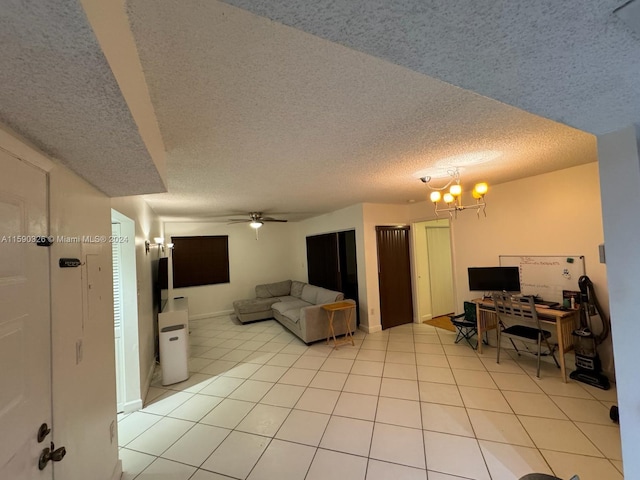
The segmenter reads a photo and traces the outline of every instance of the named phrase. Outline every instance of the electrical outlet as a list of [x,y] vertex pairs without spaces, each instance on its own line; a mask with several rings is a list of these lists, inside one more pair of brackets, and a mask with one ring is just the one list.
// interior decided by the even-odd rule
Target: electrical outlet
[[82,362],[83,358],[83,343],[82,339],[80,339],[76,341],[76,365],[80,364]]
[[111,421],[109,429],[110,435],[110,440],[111,444],[113,444],[116,434],[116,424],[115,420],[112,420],[112,423]]

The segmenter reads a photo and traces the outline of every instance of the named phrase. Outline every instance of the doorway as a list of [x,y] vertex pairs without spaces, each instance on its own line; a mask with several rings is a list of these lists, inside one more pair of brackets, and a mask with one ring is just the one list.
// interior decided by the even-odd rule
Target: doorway
[[[353,299],[359,305],[356,253],[356,239],[355,230],[337,232],[306,237],[308,278],[308,283],[344,293],[344,299]],[[356,308],[356,325],[359,325],[359,308]]]
[[118,412],[131,412],[142,408],[139,361],[137,283],[135,243],[135,222],[112,208],[111,212],[112,222],[112,234],[114,238],[112,245],[114,319],[117,407]]
[[409,226],[394,227],[376,226],[380,305],[380,311],[382,330],[392,327],[413,322],[413,306],[409,238],[410,230]]
[[[16,480],[41,479],[52,479],[51,463],[42,472],[38,468],[38,459],[43,449],[53,439],[47,428],[52,428],[51,347],[51,319],[50,310],[49,249],[38,240],[48,235],[48,180],[45,172],[15,157],[0,149],[0,169],[3,173],[0,177],[0,224],[3,230],[0,236],[0,343],[0,461],[0,478]],[[40,439],[38,440],[39,427],[46,424]]]
[[414,268],[416,284],[416,304],[418,311],[418,318],[421,323],[436,317],[455,312],[456,310],[453,275],[450,224],[449,218],[416,223],[414,227]]

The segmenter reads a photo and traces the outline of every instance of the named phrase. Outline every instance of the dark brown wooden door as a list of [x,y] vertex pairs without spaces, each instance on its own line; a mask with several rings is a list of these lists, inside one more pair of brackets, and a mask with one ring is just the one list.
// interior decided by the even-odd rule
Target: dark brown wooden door
[[380,312],[382,327],[384,329],[412,322],[413,318],[412,287],[411,282],[410,263],[409,240],[410,227],[390,227],[376,226],[379,278]]

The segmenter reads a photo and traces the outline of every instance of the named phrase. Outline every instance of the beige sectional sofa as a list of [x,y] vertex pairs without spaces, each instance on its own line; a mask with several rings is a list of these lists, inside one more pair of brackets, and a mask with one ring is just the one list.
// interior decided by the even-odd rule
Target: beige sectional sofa
[[[324,288],[297,281],[286,280],[281,282],[259,285],[255,289],[257,298],[233,301],[234,312],[241,323],[245,323],[265,319],[274,318],[285,327],[304,341],[308,343],[327,338],[328,317],[326,311],[322,310],[322,305],[342,301],[345,296],[340,292],[332,291]],[[333,325],[337,336],[346,334],[345,323],[337,317]],[[351,325],[352,333],[355,329],[355,318],[352,318]],[[354,300],[344,300],[355,304]]]

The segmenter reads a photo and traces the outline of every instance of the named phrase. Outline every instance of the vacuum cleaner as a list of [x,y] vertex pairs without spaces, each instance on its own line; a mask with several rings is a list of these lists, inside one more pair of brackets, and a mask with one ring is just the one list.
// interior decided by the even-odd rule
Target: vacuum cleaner
[[[605,390],[610,388],[609,380],[602,372],[601,362],[596,348],[606,340],[610,333],[610,323],[598,301],[594,291],[593,284],[588,276],[581,276],[578,281],[580,292],[579,317],[581,326],[573,332],[575,351],[575,360],[576,370],[570,373],[570,378]],[[599,334],[594,334],[592,316],[600,316],[601,330]]]

